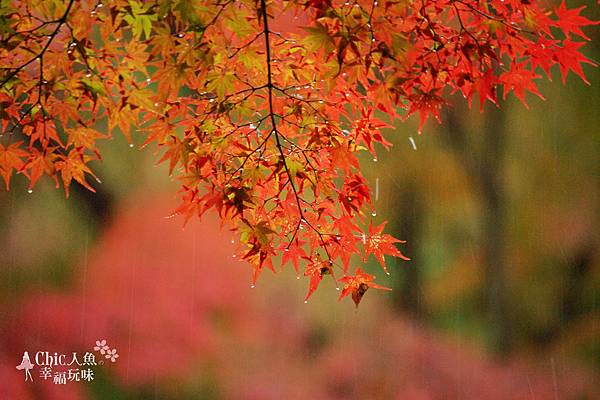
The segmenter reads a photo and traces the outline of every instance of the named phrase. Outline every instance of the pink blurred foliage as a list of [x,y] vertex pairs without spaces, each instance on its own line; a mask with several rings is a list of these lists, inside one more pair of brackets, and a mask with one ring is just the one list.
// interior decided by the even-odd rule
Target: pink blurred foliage
[[97,339],[105,339],[121,355],[117,361],[99,366],[124,387],[160,386],[161,393],[181,394],[180,388],[199,380],[208,380],[225,399],[447,399],[543,399],[600,398],[600,393],[591,372],[574,368],[561,358],[528,359],[523,357],[501,364],[485,357],[480,349],[463,341],[433,333],[392,312],[380,297],[372,296],[355,312],[349,303],[303,304],[301,290],[284,291],[261,286],[250,290],[249,281],[240,280],[239,269],[247,267],[232,258],[233,246],[230,235],[220,229],[215,220],[192,221],[182,230],[181,220],[163,218],[173,206],[163,199],[138,196],[125,205],[98,244],[81,263],[73,287],[62,293],[39,289],[24,295],[15,308],[1,311],[6,317],[5,329],[0,332],[0,346],[7,349],[0,360],[0,399],[83,399],[86,395],[84,382],[60,386],[47,382],[24,382],[20,371],[15,370],[24,349],[45,349],[56,351],[91,351]]
[[[23,372],[16,369],[15,367],[20,361],[23,352],[15,351],[3,351],[2,357],[0,357],[0,399],[5,400],[33,400],[44,399],[79,400],[85,398],[83,387],[76,385],[54,385],[51,380],[47,381],[43,381],[37,376],[38,371],[37,368],[32,372],[33,384],[31,381],[25,382]],[[16,355],[12,359],[10,355]],[[13,350],[9,346],[8,349]]]

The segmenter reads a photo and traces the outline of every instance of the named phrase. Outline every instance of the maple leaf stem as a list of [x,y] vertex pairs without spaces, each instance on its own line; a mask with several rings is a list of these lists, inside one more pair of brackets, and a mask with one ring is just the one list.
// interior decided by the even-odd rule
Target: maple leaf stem
[[264,32],[260,32],[254,36],[255,37],[243,45],[239,47],[235,48],[236,49],[232,53],[228,55],[228,58],[231,59],[235,57],[239,52],[246,48],[250,46],[260,38],[260,36],[264,34]]
[[202,27],[202,31],[200,36],[198,39],[197,44],[193,47],[197,48],[201,47],[203,43],[204,36],[208,28],[216,23],[219,18],[225,9],[229,4],[233,3],[234,0],[230,0],[223,3],[218,3],[214,5],[219,6],[219,9],[215,14],[211,20]]
[[261,11],[262,15],[265,40],[265,46],[267,69],[267,85],[268,95],[269,117],[271,121],[272,129],[272,134],[274,134],[277,149],[282,159],[285,171],[293,191],[301,218],[302,221],[304,218],[303,212],[301,206],[297,189],[293,180],[293,177],[288,167],[277,128],[273,103],[273,92],[274,86],[272,80],[272,63],[271,58],[270,35],[267,10],[265,0],[261,0]]
[[516,31],[531,34],[536,34],[534,32],[520,28],[520,27],[509,24],[504,20],[489,14],[477,8],[472,5],[461,0],[453,0],[452,3],[455,8],[456,8],[455,2],[463,5],[475,13],[485,18],[490,20],[495,21],[507,27]]
[[[272,63],[270,41],[270,32],[268,22],[268,15],[267,11],[266,0],[261,0],[261,7],[260,11],[262,16],[263,24],[263,31],[265,39],[265,49],[267,69],[267,84],[268,96],[269,116],[272,126],[272,134],[274,135],[277,149],[282,159],[283,165],[295,198],[300,218],[288,247],[296,237],[301,225],[304,223],[317,234],[322,247],[327,256],[329,262],[332,266],[334,264],[322,233],[306,219],[300,201],[300,196],[293,180],[293,176],[287,164],[281,141],[281,136],[277,128],[273,103],[273,91],[279,88],[274,85],[272,79]],[[337,281],[334,276],[334,278],[337,287]]]
[[459,10],[454,1],[452,5],[456,13],[457,19],[461,28],[461,32],[465,32],[472,38],[476,45],[480,48],[479,42],[477,38],[473,35],[473,33],[466,28],[463,21]]
[[235,169],[231,174],[231,176],[225,185],[229,184],[234,178],[238,172],[242,170],[243,169],[245,165],[251,157],[253,155],[260,151],[261,148],[264,147],[274,132],[272,130],[262,141],[261,143],[248,154],[244,157],[244,159],[240,165],[240,166]]

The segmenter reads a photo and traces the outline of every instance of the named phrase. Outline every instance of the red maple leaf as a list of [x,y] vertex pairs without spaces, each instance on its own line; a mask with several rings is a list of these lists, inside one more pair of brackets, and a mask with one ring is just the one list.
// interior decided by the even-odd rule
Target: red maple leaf
[[23,159],[28,156],[29,153],[22,149],[21,146],[23,142],[18,142],[16,143],[10,144],[5,147],[0,144],[0,174],[4,179],[6,186],[6,190],[9,190],[10,184],[10,179],[14,170],[18,171],[23,167],[25,163]]
[[566,77],[570,69],[586,83],[589,84],[584,75],[581,65],[583,63],[587,63],[595,66],[597,65],[582,54],[577,50],[585,43],[581,42],[574,42],[567,38],[563,43],[563,46],[555,51],[555,57],[558,61],[562,77],[563,84],[566,84]]
[[488,69],[480,78],[477,85],[478,89],[480,105],[480,110],[483,110],[483,106],[486,99],[498,106],[497,95],[496,87],[498,83],[498,79],[493,73],[491,69]]
[[305,269],[304,276],[309,276],[310,278],[309,290],[305,298],[306,303],[308,299],[317,288],[323,278],[324,275],[332,274],[333,270],[331,264],[329,260],[322,260],[321,256],[317,254],[314,261],[308,264]]
[[375,278],[373,275],[365,274],[359,267],[356,271],[354,276],[347,276],[342,278],[341,281],[345,283],[341,292],[339,299],[340,300],[350,294],[357,308],[365,293],[369,288],[373,288],[385,290],[392,290],[389,288],[372,283]]
[[539,66],[543,69],[547,77],[551,80],[550,68],[557,62],[554,56],[555,51],[558,46],[559,41],[542,36],[538,38],[538,42],[528,47],[527,53],[531,55],[532,71]]
[[307,255],[303,247],[307,243],[296,239],[293,242],[283,248],[282,259],[281,266],[283,267],[286,263],[291,262],[296,272],[298,272],[298,265],[300,259],[306,259]]
[[560,6],[555,10],[558,20],[554,23],[563,30],[564,34],[568,37],[569,33],[573,33],[587,40],[591,39],[581,31],[580,27],[590,25],[597,25],[600,21],[592,21],[578,14],[587,7],[583,6],[573,9],[567,9],[564,0],[563,0]]
[[415,112],[419,112],[419,125],[418,132],[421,133],[424,125],[430,114],[433,115],[440,123],[440,107],[446,103],[444,99],[440,95],[441,91],[439,88],[435,88],[427,92],[421,91],[410,96],[409,95],[410,102],[410,106],[407,113],[407,117]]
[[389,274],[389,273],[385,265],[385,255],[389,255],[400,258],[407,261],[411,259],[404,255],[396,248],[395,243],[405,243],[405,241],[399,240],[388,234],[384,234],[382,233],[387,222],[385,222],[374,228],[371,222],[369,229],[369,235],[363,235],[363,243],[365,251],[365,259],[372,253],[377,258],[385,272]]
[[503,98],[505,99],[508,93],[512,90],[517,98],[519,98],[524,105],[528,108],[528,105],[525,99],[525,92],[526,90],[536,95],[542,99],[544,99],[533,80],[541,77],[531,70],[527,68],[525,61],[520,63],[515,63],[511,69],[500,76],[500,80],[504,85],[504,91]]

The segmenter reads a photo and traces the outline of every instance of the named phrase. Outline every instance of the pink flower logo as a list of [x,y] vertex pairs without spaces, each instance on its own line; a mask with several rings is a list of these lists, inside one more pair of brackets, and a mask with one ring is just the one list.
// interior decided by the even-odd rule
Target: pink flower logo
[[111,349],[107,350],[105,357],[106,358],[111,360],[111,362],[115,362],[116,360],[119,356],[117,353],[117,349],[115,349],[109,350]]
[[97,340],[96,342],[96,346],[94,346],[94,350],[96,351],[98,351],[103,355],[105,355],[110,349],[108,345],[107,346],[107,341],[103,339],[104,340]]

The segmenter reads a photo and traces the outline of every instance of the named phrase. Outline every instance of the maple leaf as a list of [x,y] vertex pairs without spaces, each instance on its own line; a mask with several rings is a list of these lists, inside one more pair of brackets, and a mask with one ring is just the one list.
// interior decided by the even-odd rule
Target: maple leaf
[[351,294],[352,299],[357,308],[364,295],[369,288],[373,288],[385,290],[392,290],[389,288],[372,283],[375,278],[375,276],[364,273],[360,268],[357,268],[354,276],[346,276],[340,279],[341,281],[345,283],[342,289],[338,301]]
[[332,160],[332,164],[343,170],[346,175],[353,169],[359,169],[359,164],[358,160],[349,147],[351,146],[346,142],[334,147],[331,152]]
[[344,206],[348,213],[359,213],[365,203],[370,204],[371,202],[368,186],[363,177],[358,174],[354,174],[351,176],[347,177],[338,195],[340,203]]
[[504,91],[503,98],[506,98],[507,94],[512,90],[525,106],[528,108],[528,105],[525,99],[525,90],[526,90],[536,95],[542,99],[544,99],[533,80],[541,77],[534,72],[526,68],[526,62],[516,63],[512,69],[502,74],[499,79],[504,85]]
[[493,74],[491,69],[488,69],[482,76],[479,80],[477,85],[479,97],[480,105],[480,111],[483,111],[483,106],[486,100],[490,101],[498,107],[497,92],[496,87],[498,83],[498,78]]
[[94,152],[98,158],[100,158],[100,154],[96,148],[96,144],[97,140],[108,136],[103,134],[97,130],[83,127],[71,130],[68,140],[67,146],[72,146],[76,148],[84,148],[90,150]]
[[329,260],[323,260],[319,254],[317,254],[314,261],[310,262],[305,269],[304,276],[310,277],[310,281],[309,288],[308,292],[305,298],[305,302],[308,301],[309,297],[313,294],[322,280],[324,275],[328,275],[333,273],[331,264]]
[[427,92],[420,91],[410,96],[411,104],[407,114],[407,117],[415,112],[419,112],[419,121],[418,132],[421,133],[424,125],[430,114],[434,116],[439,123],[440,119],[440,110],[442,105],[445,104],[445,100],[440,95],[440,89],[433,89]]
[[9,190],[11,177],[14,169],[18,171],[25,165],[24,157],[25,158],[30,154],[21,148],[22,141],[11,144],[5,147],[0,143],[0,173],[5,181],[6,189]]
[[62,160],[56,162],[56,169],[61,172],[61,174],[67,198],[69,195],[69,188],[70,184],[73,179],[90,191],[95,192],[95,189],[88,184],[86,180],[86,174],[90,175],[99,181],[98,177],[92,172],[86,164],[90,159],[90,157],[83,154],[78,149],[74,149],[69,152],[67,156],[61,156]]
[[303,247],[307,242],[301,241],[296,238],[293,242],[287,245],[283,249],[282,261],[281,263],[282,267],[289,262],[291,262],[296,272],[298,272],[299,260],[308,258],[306,252]]
[[23,172],[29,179],[29,190],[32,190],[36,183],[43,174],[46,174],[53,177],[57,188],[59,184],[56,175],[56,168],[55,163],[58,155],[53,152],[55,148],[53,147],[48,147],[44,152],[34,148],[31,151],[28,159],[19,172]]
[[251,265],[252,269],[252,287],[255,286],[258,278],[262,272],[262,270],[266,267],[275,273],[275,271],[272,260],[273,251],[267,246],[263,246],[257,241],[249,245],[250,249],[241,257],[245,260]]
[[531,46],[526,52],[531,55],[532,70],[539,66],[543,69],[549,79],[551,79],[550,70],[551,68],[556,62],[554,54],[559,45],[557,44],[560,42],[543,36],[538,39],[538,42]]
[[341,258],[344,271],[345,273],[349,266],[350,260],[352,255],[357,253],[357,242],[358,242],[356,233],[360,233],[360,229],[354,224],[350,218],[340,218],[334,222],[334,227],[338,234],[331,237],[330,241],[332,244],[332,256]]
[[584,73],[581,66],[582,63],[587,63],[595,66],[597,65],[582,54],[577,50],[585,43],[571,41],[570,39],[566,39],[563,43],[561,47],[556,50],[555,56],[558,61],[562,77],[563,84],[565,84],[567,75],[569,71],[572,71],[580,77],[586,84],[590,84],[585,77]]
[[362,118],[357,121],[355,133],[358,143],[364,143],[370,151],[373,156],[376,157],[376,153],[373,145],[377,142],[382,144],[387,149],[391,148],[391,143],[382,136],[380,129],[388,127],[388,125],[377,119],[372,117],[373,110],[366,110],[362,109],[361,114]]
[[[131,24],[134,37],[139,38],[144,34],[147,40],[150,37],[152,26],[152,21],[156,20],[157,16],[149,11],[149,9],[144,7],[143,3],[131,0],[128,1],[131,8],[131,12],[123,18],[130,24]],[[146,7],[150,7],[148,4]]]
[[587,40],[590,40],[579,27],[598,24],[600,21],[592,21],[578,14],[587,7],[583,6],[575,9],[567,9],[566,6],[565,1],[563,0],[560,5],[555,11],[555,13],[558,18],[555,22],[556,26],[560,27],[566,36],[568,37],[571,32]]
[[30,137],[30,143],[35,143],[33,142],[39,141],[43,147],[46,147],[52,142],[58,143],[59,145],[64,146],[56,130],[56,126],[54,121],[46,119],[42,117],[43,118],[36,118],[34,124],[24,128],[24,133]]
[[172,141],[163,155],[159,160],[158,163],[169,161],[169,175],[172,175],[174,170],[176,166],[181,163],[185,169],[188,165],[188,157],[193,151],[191,144],[189,139],[181,140],[175,136],[171,136],[171,141]]
[[388,234],[382,233],[387,222],[384,222],[378,226],[374,227],[372,223],[369,226],[369,235],[363,234],[362,240],[365,251],[365,259],[371,254],[375,255],[384,271],[389,275],[389,273],[385,264],[385,255],[389,255],[400,258],[407,261],[411,259],[404,255],[396,248],[395,243],[406,243],[406,242],[395,238]]

